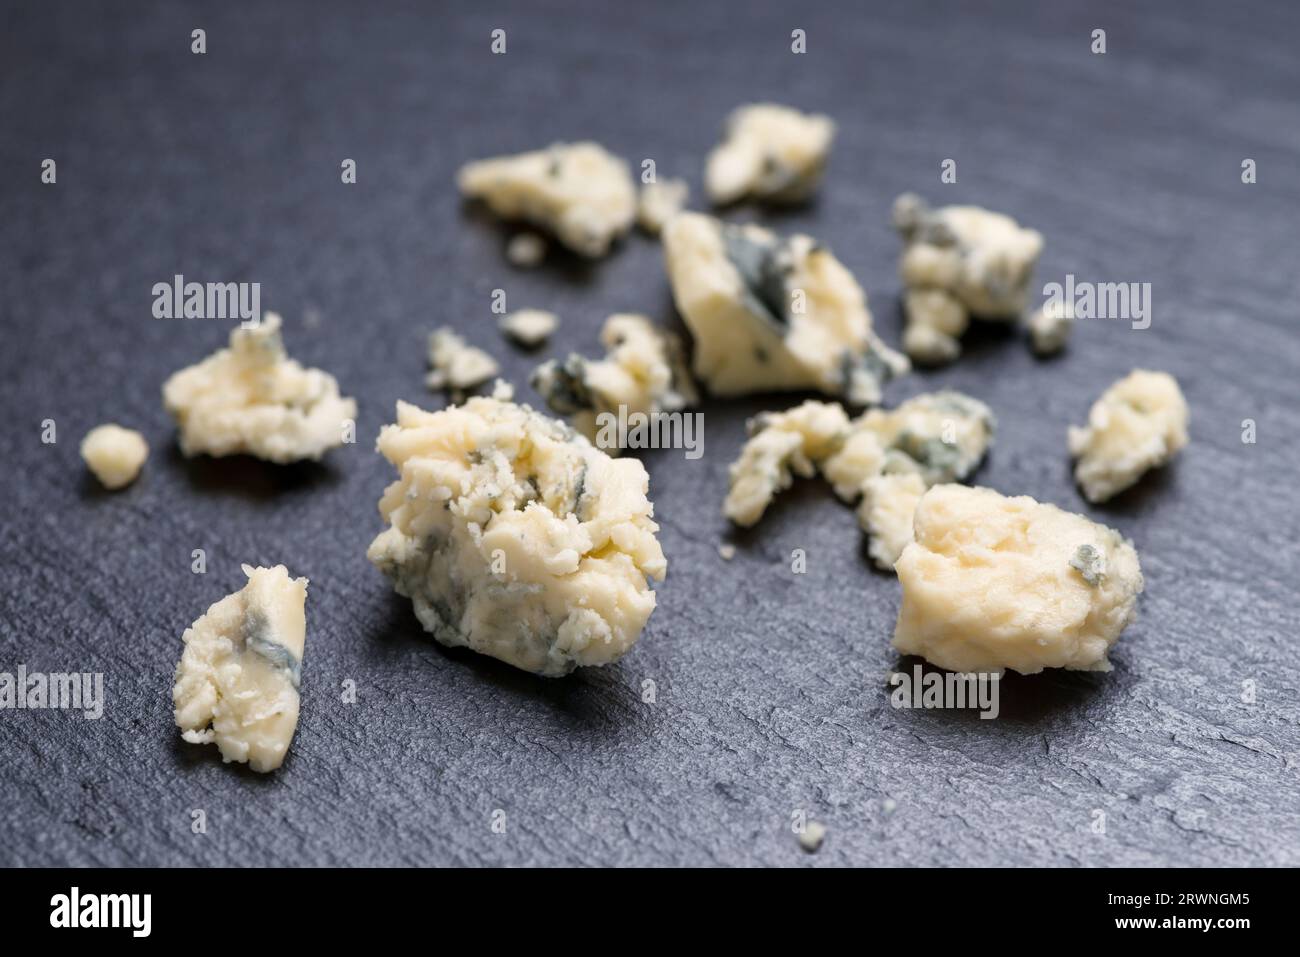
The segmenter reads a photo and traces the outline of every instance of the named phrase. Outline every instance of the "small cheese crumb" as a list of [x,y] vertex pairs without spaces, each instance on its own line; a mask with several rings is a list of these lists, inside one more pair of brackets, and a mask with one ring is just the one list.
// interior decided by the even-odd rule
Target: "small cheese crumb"
[[807,853],[814,853],[818,851],[824,842],[827,832],[826,826],[816,821],[808,821],[798,835],[798,839],[801,846]]
[[882,810],[885,816],[890,816],[897,810],[897,802],[891,798],[886,798],[882,803]]
[[308,579],[292,579],[283,565],[267,568],[243,566],[248,582],[243,589],[212,605],[183,635],[184,649],[176,670],[173,696],[175,721],[187,743],[217,743],[224,762],[247,762],[254,771],[268,772],[281,766],[298,723],[300,673],[305,640],[305,607]]
[[[573,416],[574,427],[594,443],[599,435],[599,417],[603,412],[617,417],[621,408],[626,415],[677,412],[698,404],[698,392],[686,366],[682,344],[676,335],[655,325],[647,316],[627,313],[611,315],[606,321],[599,337],[608,351],[604,359],[594,360],[572,353],[563,361],[551,360],[537,367],[529,381],[555,413]],[[621,450],[613,443],[602,450],[615,455]]]
[[269,312],[257,326],[233,330],[229,348],[221,349],[201,362],[173,374],[163,386],[164,405],[180,426],[180,445],[185,456],[248,454],[277,463],[320,459],[326,451],[343,444],[356,419],[356,400],[340,397],[337,380],[320,369],[305,368],[287,356],[281,336],[281,317]]
[[459,188],[466,197],[482,199],[493,212],[504,218],[526,220],[551,232],[564,245],[580,255],[597,259],[607,254],[614,240],[629,231],[636,217],[636,191],[627,164],[594,142],[556,144],[546,149],[476,161],[462,167],[458,175]]
[[1072,331],[1075,320],[1073,303],[1053,299],[1031,315],[1026,324],[1030,335],[1031,348],[1037,355],[1048,356],[1060,352],[1065,346]]
[[[914,536],[894,566],[904,591],[892,645],[901,653],[918,655],[943,668],[960,672],[998,673],[1007,668],[1029,675],[1054,667],[1076,670],[1110,671],[1107,653],[1136,614],[1137,598],[1144,585],[1136,550],[1117,531],[1026,496],[1007,498],[989,489],[948,484],[932,487],[919,502],[913,518]],[[1106,569],[1090,584],[1074,564],[1083,546],[1088,546],[1093,568]]]
[[652,235],[658,236],[666,223],[685,208],[689,195],[689,187],[684,179],[666,179],[643,184],[640,193],[638,205],[638,223],[643,230]]
[[723,543],[718,546],[718,553],[723,560],[730,561],[734,558],[737,552],[736,545],[729,543]]
[[1070,454],[1078,459],[1074,475],[1089,502],[1102,503],[1133,485],[1150,469],[1164,465],[1188,443],[1188,407],[1176,380],[1167,373],[1136,370],[1111,386],[1090,408],[1087,427],[1069,427],[1067,437]]
[[807,199],[820,183],[835,133],[835,124],[829,117],[819,114],[806,114],[792,108],[769,103],[740,106],[727,118],[724,141],[711,152],[706,161],[705,180],[707,193],[714,204],[724,205],[749,197],[772,203],[794,203]]
[[546,341],[559,326],[559,318],[552,312],[536,309],[524,309],[509,313],[501,318],[499,325],[502,331],[515,342],[527,348],[536,348]]
[[92,472],[104,487],[111,490],[120,489],[134,481],[139,474],[147,458],[149,450],[146,442],[139,432],[113,424],[105,424],[92,429],[84,438],[80,447],[81,456]]
[[433,368],[426,377],[426,385],[431,389],[448,389],[456,399],[499,373],[499,366],[493,357],[484,350],[468,345],[465,340],[448,327],[442,327],[429,336],[429,362]]
[[1002,321],[1018,320],[1025,308],[1031,278],[1043,245],[1043,237],[1035,230],[1022,227],[1010,217],[975,206],[950,206],[933,209],[922,199],[911,193],[899,196],[893,207],[893,222],[905,245],[898,270],[907,290],[904,300],[906,323],[903,338],[903,350],[918,363],[937,364],[953,361],[960,353],[959,339],[972,318]]
[[545,257],[547,245],[543,237],[531,232],[522,232],[515,235],[509,240],[506,250],[507,259],[511,264],[521,268],[533,268],[541,264]]

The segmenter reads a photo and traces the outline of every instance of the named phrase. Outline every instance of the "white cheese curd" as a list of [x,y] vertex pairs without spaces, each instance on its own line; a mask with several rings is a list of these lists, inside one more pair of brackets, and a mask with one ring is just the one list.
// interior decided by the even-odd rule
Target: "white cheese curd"
[[[1117,531],[1026,496],[1007,498],[989,489],[947,484],[933,487],[922,498],[913,516],[914,536],[895,566],[904,593],[892,645],[902,653],[922,656],[934,664],[953,671],[999,673],[1008,668],[1027,675],[1052,667],[1109,672],[1108,651],[1135,615],[1138,594],[1144,589],[1137,552]],[[1099,557],[1105,570],[1092,584],[1075,565],[1082,545]]]
[[197,364],[173,374],[162,387],[165,407],[178,423],[181,450],[186,456],[247,454],[278,463],[321,458],[326,451],[344,444],[345,433],[356,417],[356,400],[340,397],[337,380],[320,369],[305,368],[287,356],[280,333],[281,317],[269,312],[257,326],[232,331],[230,345]]
[[467,344],[465,340],[448,327],[442,327],[431,334],[429,340],[429,362],[432,368],[426,377],[426,385],[432,390],[447,389],[456,399],[499,373],[499,367],[495,359],[484,350]]
[[506,257],[511,264],[521,268],[533,268],[541,264],[545,257],[547,246],[546,241],[536,233],[528,232],[522,232],[515,235],[508,241],[506,249]]
[[893,222],[904,243],[899,273],[908,291],[903,303],[908,324],[903,337],[904,350],[916,361],[935,364],[951,361],[960,354],[959,338],[972,318],[1006,321],[1019,319],[1026,306],[1029,286],[1044,241],[1038,231],[1022,227],[1010,217],[975,206],[951,206],[932,209],[920,197],[909,193],[898,197],[893,208]]
[[367,558],[391,580],[397,592],[411,599],[419,622],[443,645],[467,647],[538,675],[561,676],[580,666],[599,666],[617,660],[634,645],[656,603],[647,579],[663,580],[667,564],[657,539],[645,468],[636,459],[612,459],[562,423],[513,402],[475,396],[462,405],[431,413],[399,401],[396,423],[381,430],[377,448],[400,472],[379,501],[380,512],[389,527],[373,539]]
[[823,246],[804,234],[782,239],[760,227],[727,225],[705,215],[686,212],[675,217],[664,230],[665,259],[676,305],[695,338],[694,370],[716,395],[732,396],[764,391],[819,390],[858,406],[879,403],[882,384],[910,368],[906,358],[885,346],[874,334],[865,294],[850,272]]
[[713,204],[724,205],[749,197],[773,203],[793,203],[807,199],[820,183],[835,133],[835,124],[829,117],[818,114],[806,114],[792,108],[769,103],[743,105],[732,112],[726,122],[723,142],[710,153],[706,161],[705,180],[706,190]]
[[892,570],[905,547],[913,540],[913,518],[916,507],[927,489],[924,479],[916,471],[876,475],[866,480],[861,486],[862,500],[857,510],[860,524],[869,536],[868,553],[877,567],[883,570]]
[[559,319],[554,312],[536,309],[523,309],[509,313],[502,317],[499,324],[503,333],[518,344],[528,348],[535,348],[541,345],[555,332],[559,325]]
[[80,447],[81,456],[91,471],[106,489],[115,490],[125,487],[137,478],[148,456],[148,445],[140,432],[114,424],[104,424],[92,429],[84,438]]
[[794,474],[810,478],[815,472],[815,465],[839,446],[849,425],[848,418],[841,405],[810,400],[785,412],[765,413],[750,420],[748,427],[750,436],[737,460],[730,467],[730,488],[724,504],[724,515],[736,524],[747,527],[756,524],[777,493],[791,486]]
[[635,221],[637,206],[636,190],[627,164],[594,142],[556,144],[545,149],[466,163],[458,173],[458,187],[465,197],[482,200],[497,216],[526,221],[551,232],[565,246],[584,257],[599,258],[607,254],[614,240],[628,232]]
[[1135,484],[1148,470],[1165,464],[1188,443],[1188,407],[1176,380],[1167,373],[1136,370],[1111,386],[1090,408],[1087,427],[1070,427],[1067,435],[1070,454],[1077,459],[1074,475],[1089,502],[1103,502]]
[[1075,320],[1073,303],[1057,300],[1052,300],[1033,313],[1026,323],[1030,336],[1031,347],[1036,355],[1047,356],[1060,352],[1066,345],[1073,328]]
[[187,743],[216,743],[225,762],[247,762],[254,771],[268,772],[281,766],[298,723],[300,674],[305,640],[305,607],[308,579],[292,579],[283,565],[267,568],[243,566],[248,582],[243,589],[213,604],[183,635],[184,649],[176,670],[173,697],[175,721]]
[[656,236],[660,234],[665,224],[685,208],[689,197],[689,186],[684,179],[665,179],[643,184],[640,192],[637,217],[638,224],[645,232]]
[[[657,327],[649,318],[636,314],[615,314],[608,317],[599,336],[608,353],[599,361],[571,353],[564,361],[551,360],[536,368],[529,382],[555,413],[571,416],[575,427],[594,443],[598,433],[598,417],[602,412],[618,416],[621,406],[625,414],[681,411],[698,403],[698,392],[685,363],[683,346],[675,334]],[[617,447],[604,450],[617,455]]]

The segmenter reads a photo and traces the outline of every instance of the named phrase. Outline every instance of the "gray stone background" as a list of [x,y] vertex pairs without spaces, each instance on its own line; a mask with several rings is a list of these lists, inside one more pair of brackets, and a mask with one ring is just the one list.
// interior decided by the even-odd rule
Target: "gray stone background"
[[[1259,865],[1300,863],[1297,626],[1297,249],[1300,10],[1289,4],[653,4],[31,3],[0,10],[0,280],[3,524],[0,533],[0,669],[103,671],[109,703],[98,722],[56,711],[0,711],[0,864],[740,864]],[[595,266],[558,256],[537,272],[514,271],[502,257],[509,230],[460,204],[453,173],[464,160],[582,137],[691,181],[699,204],[702,163],[731,107],[763,98],[830,113],[840,125],[830,170],[814,205],[779,215],[743,208],[727,215],[809,232],[828,243],[868,290],[881,334],[896,344],[901,320],[890,202],[902,190],[1005,210],[1047,237],[1038,279],[1152,282],[1153,327],[1084,321],[1063,358],[1037,362],[1014,333],[976,332],[959,364],[891,385],[887,402],[943,386],[966,390],[994,407],[1002,428],[978,483],[1085,512],[1135,539],[1148,581],[1138,619],[1113,651],[1114,672],[1007,678],[1000,719],[891,709],[885,684],[899,585],[871,568],[853,514],[817,482],[801,482],[748,534],[732,534],[719,511],[747,415],[799,401],[797,394],[705,403],[705,457],[645,454],[670,572],[641,643],[619,664],[552,682],[433,644],[364,556],[392,470],[371,448],[399,397],[437,408],[422,384],[426,333],[448,322],[497,355],[525,401],[535,362],[574,349],[592,354],[605,315],[633,309],[676,324],[657,243],[637,234]],[[284,313],[290,354],[332,372],[360,405],[360,441],[313,467],[180,457],[159,393],[166,375],[222,345],[230,323],[153,320],[151,286],[181,272],[190,279],[260,281],[264,306]],[[302,719],[286,765],[267,777],[221,763],[215,748],[184,745],[172,725],[169,689],[184,627],[243,581],[239,563],[284,563],[311,579]],[[1104,508],[1089,508],[1071,483],[1064,434],[1107,384],[1137,365],[1175,373],[1192,405],[1192,443],[1176,464]],[[141,428],[153,450],[142,478],[124,493],[102,493],[79,462],[79,438],[102,420]],[[502,341],[487,305],[499,285],[512,305],[555,309],[565,325],[547,350],[527,356]],[[789,828],[797,808],[831,829],[821,853],[804,855]],[[507,29],[507,55],[489,54],[489,31]],[[57,185],[39,183],[42,158],[58,160]],[[939,164],[957,159],[958,184],[940,185]],[[357,159],[358,184],[339,183],[343,158]],[[808,53],[790,53],[791,29],[807,30]],[[1089,52],[1094,27],[1107,29],[1108,53]],[[193,28],[207,30],[208,53],[190,54]],[[1241,184],[1244,157],[1258,161],[1258,184]],[[207,551],[207,574],[190,572],[191,549]],[[44,418],[57,421],[57,445],[39,442]],[[191,810],[206,810],[208,833],[191,834]],[[808,573],[790,574],[793,549],[806,550]],[[340,703],[343,680],[357,682],[359,703]],[[1258,444],[1241,443],[1244,418],[1257,421]],[[490,831],[493,810],[506,811],[506,833]],[[656,682],[656,704],[641,702],[643,680]],[[728,564],[715,549],[730,539],[739,552]]]

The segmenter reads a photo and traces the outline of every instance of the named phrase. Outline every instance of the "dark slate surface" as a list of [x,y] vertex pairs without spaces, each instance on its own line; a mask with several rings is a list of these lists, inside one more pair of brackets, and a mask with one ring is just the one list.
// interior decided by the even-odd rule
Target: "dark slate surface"
[[[0,712],[0,862],[11,864],[1300,864],[1296,547],[1297,249],[1298,12],[1294,5],[1179,4],[1176,17],[1132,5],[842,5],[621,4],[409,7],[347,4],[41,4],[6,4],[0,20],[0,195],[4,524],[0,539],[0,667],[104,672],[109,705],[99,722],[60,712]],[[592,351],[604,315],[628,309],[675,321],[656,242],[633,235],[605,263],[513,271],[502,258],[506,230],[460,207],[453,172],[466,159],[584,136],[699,185],[703,158],[730,107],[761,97],[827,111],[841,123],[831,171],[814,206],[780,216],[736,211],[824,238],[870,291],[881,333],[896,343],[900,321],[889,203],[902,189],[1008,211],[1047,236],[1039,277],[1152,282],[1154,326],[1084,321],[1067,356],[1039,363],[1014,335],[976,335],[959,365],[896,383],[888,401],[948,385],[984,398],[1002,420],[997,447],[977,481],[1086,512],[1135,538],[1149,587],[1108,675],[1051,674],[1005,681],[1000,719],[891,709],[884,682],[899,585],[870,568],[853,514],[817,482],[800,483],[724,563],[715,546],[732,536],[718,511],[747,416],[799,396],[707,403],[705,457],[646,456],[670,572],[643,640],[619,665],[551,682],[433,644],[364,556],[390,469],[370,448],[398,397],[437,406],[422,386],[424,335],[448,321],[497,354],[526,399],[531,357],[503,343],[488,311],[490,289],[562,314],[565,327],[544,355]],[[230,324],[151,319],[151,286],[180,272],[193,279],[260,281],[266,307],[284,312],[290,353],[332,372],[360,403],[361,442],[312,467],[180,458],[158,394],[165,375],[220,346]],[[239,563],[283,563],[311,580],[303,716],[286,765],[268,777],[221,764],[215,748],[183,745],[172,725],[169,690],[183,628],[242,581]],[[1063,435],[1105,385],[1137,365],[1176,373],[1193,408],[1193,444],[1175,465],[1106,508],[1088,508],[1070,482]],[[142,479],[120,495],[100,492],[77,458],[80,436],[105,419],[141,428],[154,450]],[[796,808],[830,826],[821,854],[803,855],[789,831]],[[492,57],[487,35],[506,27],[509,53]],[[340,185],[342,158],[358,160],[359,184]],[[42,158],[58,160],[57,185],[38,183]],[[1092,28],[1108,29],[1108,54],[1089,53]],[[939,164],[958,160],[958,185],[939,185]],[[208,30],[208,54],[188,52],[193,27]],[[1259,184],[1240,183],[1242,158],[1258,161]],[[807,55],[788,52],[793,28],[808,31]],[[44,418],[57,420],[57,445],[38,440]],[[807,575],[790,573],[793,549],[807,550]],[[1258,422],[1258,444],[1241,443],[1244,418]],[[191,810],[206,810],[208,833],[191,833]],[[191,549],[202,547],[209,571],[191,573]],[[339,701],[346,678],[360,689],[356,706]]]

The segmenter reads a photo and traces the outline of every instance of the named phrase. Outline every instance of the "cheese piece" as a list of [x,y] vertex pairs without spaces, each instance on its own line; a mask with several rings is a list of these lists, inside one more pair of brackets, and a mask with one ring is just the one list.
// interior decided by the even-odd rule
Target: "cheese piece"
[[777,493],[792,485],[794,474],[810,478],[815,472],[815,466],[839,445],[850,422],[840,404],[809,400],[799,406],[781,413],[765,413],[750,420],[748,424],[749,438],[736,462],[730,466],[730,488],[724,504],[724,515],[738,525],[749,527],[756,524]]
[[893,410],[873,409],[850,421],[840,404],[810,401],[783,413],[767,413],[750,421],[750,438],[730,470],[730,487],[723,514],[745,527],[756,523],[777,493],[791,485],[795,474],[810,478],[818,467],[840,498],[851,504],[862,497],[857,513],[861,526],[870,536],[869,554],[878,567],[889,571],[911,538],[911,516],[920,497],[931,485],[965,479],[974,471],[992,443],[996,419],[986,404],[954,390],[916,396]]
[[429,336],[429,360],[432,370],[426,375],[426,384],[431,390],[448,389],[454,398],[460,398],[465,392],[482,384],[499,373],[499,367],[495,359],[486,351],[470,345],[449,327],[442,327]]
[[282,764],[298,722],[300,673],[305,641],[305,607],[308,579],[290,577],[283,564],[269,568],[241,566],[249,581],[243,589],[217,602],[183,634],[184,649],[176,670],[173,696],[175,721],[187,743],[216,743],[225,762],[247,762],[254,771],[271,772]]
[[716,394],[726,397],[764,391],[819,390],[859,406],[878,403],[883,383],[909,369],[907,359],[885,346],[874,334],[865,295],[849,271],[825,248],[806,235],[796,235],[783,239],[755,225],[732,226],[701,214],[683,213],[674,218],[663,233],[667,270],[677,307],[695,338],[694,371]]
[[559,318],[552,312],[536,309],[525,309],[512,312],[502,317],[499,324],[502,331],[515,342],[527,348],[536,348],[546,341],[559,326]]
[[1070,454],[1076,458],[1075,477],[1089,502],[1103,502],[1135,484],[1148,470],[1165,464],[1188,443],[1188,407],[1176,380],[1167,373],[1136,370],[1111,386],[1090,408],[1087,427],[1070,427],[1067,435]]
[[[1135,548],[1116,531],[1026,496],[1007,498],[989,489],[939,484],[925,493],[914,514],[914,541],[907,545],[895,567],[904,593],[892,645],[902,653],[922,656],[934,664],[953,671],[999,673],[1006,667],[1026,675],[1051,667],[1098,671],[1111,670],[1106,653],[1133,619],[1143,580]],[[1105,574],[1091,584],[1072,562],[1085,544],[1097,553],[1105,568]]]
[[637,195],[627,164],[594,142],[559,143],[541,150],[471,162],[462,167],[458,175],[459,190],[467,197],[482,200],[495,214],[503,218],[525,220],[551,232],[565,246],[584,257],[599,258],[607,254],[614,240],[629,231],[636,217]]
[[646,578],[662,580],[668,567],[657,539],[645,468],[636,459],[612,459],[562,423],[508,401],[476,396],[462,405],[431,413],[399,401],[396,423],[381,430],[377,448],[398,469],[399,478],[387,488],[378,506],[388,526],[370,545],[367,558],[391,580],[397,592],[411,599],[421,625],[445,646],[465,646],[545,677],[563,675],[580,666],[599,666],[617,660],[634,645],[656,603]]
[[988,320],[1016,320],[1025,309],[1030,281],[1044,242],[1039,232],[1021,226],[1010,217],[975,206],[950,206],[932,209],[916,194],[904,194],[895,201],[892,220],[904,243],[899,273],[907,289],[904,306],[907,323],[903,338],[904,349],[915,361],[936,364],[950,361],[960,354],[959,340],[971,317]]
[[1031,348],[1037,355],[1048,356],[1060,352],[1065,346],[1072,331],[1075,320],[1073,303],[1060,300],[1051,300],[1031,315],[1026,324],[1030,335]]
[[639,226],[648,233],[656,236],[660,234],[665,224],[685,208],[689,195],[689,186],[684,179],[666,179],[643,184],[639,197],[637,218]]
[[148,446],[140,432],[113,424],[104,424],[92,429],[84,438],[80,447],[81,456],[91,471],[106,489],[115,490],[125,487],[137,478],[148,456]]
[[710,200],[717,205],[728,204],[747,197],[775,203],[792,203],[806,200],[820,183],[835,133],[835,124],[829,117],[818,114],[806,114],[792,108],[769,103],[741,106],[731,113],[726,122],[723,142],[710,153],[706,161],[705,184]]
[[974,471],[992,445],[997,420],[986,404],[962,393],[948,390],[916,396],[892,410],[872,409],[852,421],[840,446],[821,466],[839,497],[850,503],[862,495],[858,513],[860,524],[870,537],[869,553],[876,565],[885,571],[891,569],[911,537],[912,512],[924,491],[933,485],[964,480]]
[[326,451],[344,444],[345,433],[356,418],[356,400],[340,397],[337,380],[320,369],[305,368],[287,356],[280,333],[281,317],[269,312],[257,326],[233,330],[228,346],[199,363],[173,374],[162,387],[165,407],[179,424],[181,449],[185,456],[247,454],[278,463],[321,458]]
[[797,836],[802,849],[809,853],[814,853],[818,851],[824,842],[827,834],[827,828],[818,821],[808,821]]
[[[593,360],[571,353],[563,362],[551,360],[536,368],[529,382],[555,412],[572,417],[574,426],[591,441],[596,442],[599,414],[607,412],[617,417],[621,406],[625,416],[635,413],[676,412],[698,404],[698,392],[684,360],[684,351],[677,335],[657,327],[649,318],[636,314],[615,314],[607,318],[599,338],[608,351],[603,360]],[[617,455],[616,447],[604,450]]]
[[507,242],[506,253],[507,260],[513,265],[523,268],[533,268],[541,264],[545,257],[547,246],[546,241],[536,233],[525,231],[515,235]]

